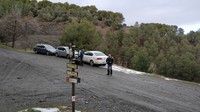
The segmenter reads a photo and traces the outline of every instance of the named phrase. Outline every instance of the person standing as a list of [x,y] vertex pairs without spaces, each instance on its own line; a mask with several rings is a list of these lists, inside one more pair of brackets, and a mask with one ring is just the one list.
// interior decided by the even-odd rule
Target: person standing
[[84,50],[83,48],[80,52],[79,59],[80,57],[80,65],[84,66],[83,65],[83,58],[84,54]]
[[112,54],[109,54],[107,60],[106,58],[107,68],[107,75],[112,75],[112,71],[113,59],[111,55]]

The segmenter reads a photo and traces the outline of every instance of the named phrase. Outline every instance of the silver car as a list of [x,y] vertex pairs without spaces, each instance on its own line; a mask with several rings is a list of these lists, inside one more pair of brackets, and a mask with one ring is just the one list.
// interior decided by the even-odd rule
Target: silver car
[[56,49],[50,45],[46,44],[37,44],[33,49],[34,52],[38,54],[43,54],[50,55],[54,55],[56,51]]
[[60,46],[58,47],[57,47],[55,56],[56,55],[58,57],[64,57],[69,58],[70,52],[69,47],[65,46]]

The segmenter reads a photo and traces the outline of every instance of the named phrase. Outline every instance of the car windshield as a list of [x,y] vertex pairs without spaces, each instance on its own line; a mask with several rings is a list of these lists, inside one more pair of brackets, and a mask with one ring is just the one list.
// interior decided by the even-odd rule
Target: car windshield
[[100,52],[95,52],[94,54],[97,56],[106,56],[104,53]]
[[47,49],[55,49],[55,48],[49,45],[45,45]]
[[69,48],[67,47],[62,47],[66,50]]

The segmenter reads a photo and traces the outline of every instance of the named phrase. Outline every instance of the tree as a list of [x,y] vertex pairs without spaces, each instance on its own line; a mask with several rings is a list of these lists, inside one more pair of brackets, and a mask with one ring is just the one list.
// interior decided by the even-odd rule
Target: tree
[[115,32],[109,32],[106,37],[107,47],[108,50],[109,48],[108,52],[112,54],[116,59],[115,59],[116,61],[114,62],[117,62],[121,64],[123,64],[123,59],[122,61],[123,54],[124,52],[122,47],[124,46],[123,43],[124,38],[128,36],[128,34],[126,34],[123,30],[119,30]]
[[97,10],[96,6],[92,5],[90,6],[86,6],[82,7],[83,9],[89,11],[92,15],[96,14],[98,9]]
[[49,6],[50,8],[53,4],[53,3],[47,0],[43,0],[39,2],[38,3],[38,9],[40,10]]
[[27,17],[23,19],[23,28],[22,26],[23,30],[22,28],[23,32],[22,37],[25,41],[22,43],[22,46],[25,50],[26,52],[26,49],[31,47],[31,42],[29,40],[29,35],[34,34],[38,31],[40,30],[40,26],[38,25],[37,21],[34,20],[31,16],[27,16]]
[[139,27],[140,25],[138,21],[136,21],[134,25],[134,27]]
[[141,71],[148,72],[149,64],[150,66],[150,61],[148,55],[148,54],[145,48],[141,49],[140,48],[138,52],[136,52],[136,53],[132,59],[131,61],[132,61],[134,69]]
[[187,36],[188,41],[193,45],[196,46],[199,42],[200,44],[200,33],[198,32],[190,31]]
[[1,34],[4,39],[5,42],[9,42],[12,41],[12,47],[15,47],[15,42],[21,35],[22,37],[23,31],[23,25],[22,16],[28,16],[30,9],[30,0],[4,0],[6,1],[2,1],[0,5],[2,13],[0,15],[2,16],[1,21],[1,28],[0,30],[2,34]]
[[55,18],[55,13],[53,13],[54,9],[51,8],[53,7],[48,6],[46,7],[41,9],[39,12],[38,16],[41,20],[49,22],[54,20],[56,17]]
[[85,48],[83,49],[88,49],[88,50],[97,48],[97,47],[101,42],[101,40],[99,32],[97,32],[95,26],[91,23],[85,20],[81,20],[83,21],[80,21],[80,23],[76,22],[73,22],[66,26],[64,33],[61,39],[60,40],[61,44],[66,45],[70,43],[74,43],[79,49]]
[[100,22],[101,21],[105,22],[106,25],[115,29],[116,30],[118,30],[122,28],[122,23],[124,20],[124,18],[122,14],[117,12],[115,13],[110,11],[106,11],[102,10],[101,12],[101,10],[97,12],[97,18]]
[[37,17],[38,15],[38,5],[37,0],[31,0],[30,6],[30,10],[32,13],[33,17]]
[[8,15],[3,18],[0,24],[1,24],[1,30],[2,34],[6,39],[8,41],[12,41],[12,45],[13,49],[15,47],[15,43],[16,39],[22,35],[22,21],[21,17],[20,12],[16,12],[16,10],[14,11]]
[[0,0],[0,18],[6,15],[6,14],[10,13],[11,10],[13,6],[13,2],[15,1],[9,0]]

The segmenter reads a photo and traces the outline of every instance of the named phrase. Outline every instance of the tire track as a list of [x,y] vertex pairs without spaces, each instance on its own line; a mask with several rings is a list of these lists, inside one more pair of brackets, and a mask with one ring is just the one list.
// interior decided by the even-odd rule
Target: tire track
[[[6,70],[1,70],[1,71],[8,71],[4,73],[1,72],[1,80],[0,80],[0,84],[4,83],[4,81],[6,78],[9,78],[10,76],[13,75],[16,71],[19,68],[20,69],[20,65],[22,65],[23,62],[17,61],[12,59],[13,61],[11,62],[12,63],[12,68],[9,67],[8,64],[5,65],[3,64],[3,66],[6,66],[3,69],[6,69]],[[5,58],[3,61],[10,60],[5,63],[10,63],[9,61],[11,60],[9,58]],[[2,60],[1,60],[1,66],[2,66]],[[14,61],[14,62],[16,62],[16,63],[12,63]],[[2,69],[2,68],[1,69]]]

